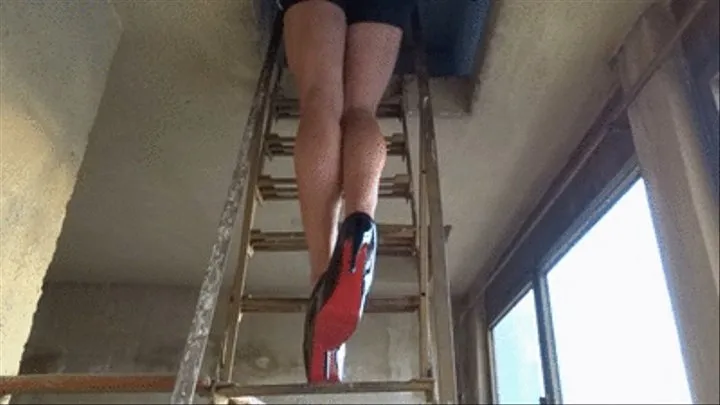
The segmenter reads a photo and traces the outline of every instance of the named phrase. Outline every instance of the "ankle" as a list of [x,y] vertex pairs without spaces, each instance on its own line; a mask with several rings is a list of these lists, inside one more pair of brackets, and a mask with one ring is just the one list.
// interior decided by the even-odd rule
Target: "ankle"
[[351,216],[357,215],[370,217],[368,218],[374,221],[374,207],[369,206],[369,204],[363,205],[364,204],[359,204],[355,206],[346,206],[344,214],[344,220]]
[[312,271],[310,275],[310,284],[311,288],[314,288],[318,281],[322,276],[322,274],[325,272],[316,272]]

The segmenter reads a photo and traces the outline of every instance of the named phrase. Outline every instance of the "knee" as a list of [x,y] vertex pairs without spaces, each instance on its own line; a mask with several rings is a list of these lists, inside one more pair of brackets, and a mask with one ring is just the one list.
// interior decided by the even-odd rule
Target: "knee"
[[341,125],[343,128],[358,129],[371,128],[374,130],[377,124],[374,111],[370,108],[364,107],[351,107],[345,109],[341,118]]
[[332,122],[336,125],[340,123],[342,108],[342,101],[340,96],[328,91],[321,87],[313,87],[301,95],[300,100],[300,112],[301,120],[316,122]]

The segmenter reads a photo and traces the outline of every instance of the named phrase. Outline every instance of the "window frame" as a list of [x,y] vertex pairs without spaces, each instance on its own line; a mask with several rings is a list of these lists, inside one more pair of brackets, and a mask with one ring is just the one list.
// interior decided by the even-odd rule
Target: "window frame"
[[[631,130],[625,113],[606,134],[600,134],[600,126],[621,100],[622,94],[618,89],[608,99],[583,139],[523,225],[497,261],[489,280],[479,275],[461,301],[465,308],[476,307],[483,313],[486,336],[483,349],[486,353],[486,368],[487,372],[482,381],[487,384],[487,394],[497,404],[494,350],[492,330],[530,288],[534,289],[539,339],[545,385],[546,403],[562,403],[562,393],[558,374],[550,302],[547,292],[547,274],[555,265],[607,212],[641,176]],[[718,71],[718,57],[716,52],[718,44],[717,28],[713,37],[698,40],[699,32],[707,31],[709,22],[718,12],[719,3],[713,5],[707,17],[691,24],[683,39],[683,52],[691,78],[690,93],[703,146],[716,151],[716,156],[706,156],[711,179],[715,181],[715,193],[718,198],[717,136],[714,140],[709,136],[718,132],[718,116],[708,81]],[[591,155],[582,165],[579,158],[598,137],[603,137]],[[684,11],[682,2],[672,1],[672,5],[678,20]],[[566,182],[565,190],[554,198],[555,187]]]
[[[718,135],[720,129],[718,109],[711,87],[711,80],[717,75],[720,68],[720,57],[717,51],[720,46],[720,23],[717,18],[720,13],[720,2],[707,2],[704,10],[682,35],[683,56],[690,81],[688,88],[696,123],[698,128],[700,145],[703,149],[706,168],[710,171],[709,179],[717,203],[720,198],[720,139]],[[671,4],[671,10],[677,20],[681,19],[691,4],[687,2],[674,0]]]
[[[511,243],[506,264],[487,288],[483,303],[488,319],[487,339],[489,350],[493,350],[492,330],[529,290],[534,290],[536,316],[545,395],[540,401],[546,403],[562,403],[562,391],[559,376],[547,279],[547,274],[553,266],[614,204],[640,176],[632,136],[627,120],[624,116],[605,134],[598,134],[599,125],[620,101],[619,90],[609,98],[603,110],[561,172],[553,181],[553,185],[565,182],[568,177],[573,176],[564,191],[555,199],[550,199],[552,185],[538,206],[543,207],[543,201],[551,200],[544,216],[539,218],[537,226],[528,232],[526,238],[513,249]],[[603,136],[589,159],[583,161],[579,158],[588,146],[593,144],[597,136]],[[491,388],[493,400],[497,401],[494,371],[494,359],[490,356]],[[533,216],[522,228],[528,228]]]

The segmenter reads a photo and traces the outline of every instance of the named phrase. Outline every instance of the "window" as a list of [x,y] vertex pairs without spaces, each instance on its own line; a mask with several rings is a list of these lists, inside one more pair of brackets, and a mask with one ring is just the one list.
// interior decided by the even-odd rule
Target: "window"
[[618,201],[568,252],[548,274],[548,280],[558,366],[563,396],[565,403],[691,403],[691,398],[683,364],[677,331],[670,302],[644,183],[639,179]]
[[544,393],[536,316],[535,312],[533,291],[531,290],[497,323],[492,332],[496,403],[503,404],[538,404]]
[[[691,396],[671,301],[649,203],[632,139],[631,126],[627,117],[618,118],[602,139],[596,139],[599,130],[622,99],[620,92],[607,100],[598,119],[589,129],[578,148],[503,252],[498,255],[498,263],[481,289],[483,310],[490,324],[490,346],[494,396],[497,403],[539,403],[542,399],[562,403],[691,403]],[[578,159],[596,140],[597,145],[586,160]],[[473,289],[468,295],[471,301],[476,293]],[[709,99],[707,105],[714,107],[715,101]]]
[[[490,328],[495,402],[501,404],[539,404],[544,396],[557,395],[565,403],[658,403],[692,403],[679,340],[644,181],[633,175],[617,191],[626,190],[593,226],[578,239],[547,273],[537,268],[539,279],[547,281],[549,300],[535,300],[535,290],[530,289],[506,312],[497,314]],[[541,329],[550,331],[547,340],[541,342],[538,334]],[[554,381],[544,383],[543,375],[550,375]],[[546,310],[535,308],[542,304]]]

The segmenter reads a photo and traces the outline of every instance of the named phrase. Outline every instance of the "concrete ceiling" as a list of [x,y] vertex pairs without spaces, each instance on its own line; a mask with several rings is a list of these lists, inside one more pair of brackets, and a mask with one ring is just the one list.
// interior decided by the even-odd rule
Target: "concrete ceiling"
[[[260,63],[251,2],[211,0],[205,1],[118,1],[114,3],[125,30],[111,70],[106,89],[49,275],[50,281],[127,282],[199,285],[215,235],[215,231]],[[445,222],[453,227],[446,253],[454,289],[459,292],[517,228],[581,138],[602,103],[612,78],[606,62],[648,2],[636,0],[534,1],[500,1],[480,80],[479,96],[472,117],[437,119]],[[277,254],[273,257],[258,253],[250,265],[249,289],[292,293],[308,289],[305,254]],[[267,229],[300,228],[295,202],[266,204],[260,211],[256,226]],[[381,259],[379,293],[390,293],[410,285],[414,275],[405,260]],[[382,221],[401,222],[407,220],[406,204],[381,202],[378,214]],[[288,162],[274,162],[268,170],[288,175]],[[292,123],[281,123],[278,131],[290,135]],[[389,163],[388,172],[394,171],[398,164]]]

